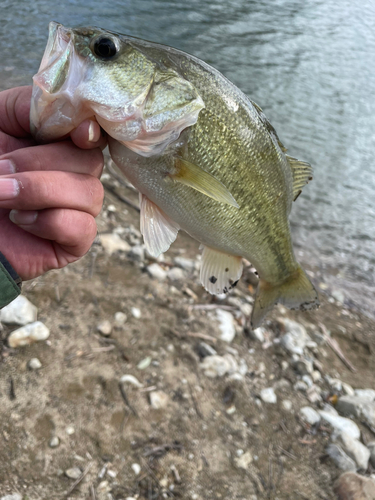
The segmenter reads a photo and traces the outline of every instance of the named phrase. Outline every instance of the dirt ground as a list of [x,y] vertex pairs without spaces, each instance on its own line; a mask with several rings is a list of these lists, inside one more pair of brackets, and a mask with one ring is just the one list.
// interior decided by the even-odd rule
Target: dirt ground
[[[25,284],[23,293],[39,308],[38,318],[52,331],[49,339],[23,348],[9,349],[6,338],[15,327],[4,325],[0,335],[0,495],[20,493],[23,500],[86,499],[230,499],[247,500],[264,499],[295,500],[334,499],[333,485],[340,472],[324,452],[332,430],[326,425],[311,427],[300,419],[297,411],[304,406],[322,408],[324,403],[335,403],[335,391],[324,380],[325,374],[337,378],[355,388],[375,388],[374,377],[375,359],[365,339],[375,332],[373,320],[330,299],[329,290],[321,291],[322,306],[318,311],[303,313],[276,308],[265,323],[265,343],[254,340],[243,328],[244,316],[236,312],[236,303],[248,304],[253,286],[244,278],[234,292],[221,302],[205,293],[197,278],[197,271],[187,272],[185,280],[160,282],[150,278],[146,270],[152,259],[137,261],[121,251],[109,257],[98,241],[80,262]],[[305,392],[292,388],[300,377],[291,366],[290,355],[280,347],[284,316],[304,324],[313,340],[322,333],[320,322],[327,328],[357,371],[352,373],[325,343],[313,349],[321,375],[322,398],[314,404],[309,401]],[[137,195],[105,175],[107,189],[105,207],[98,220],[99,232],[106,233],[122,227],[126,230],[121,236],[132,243],[137,242],[137,231],[128,231],[129,225],[139,228],[139,214],[113,194],[112,190],[137,202]],[[202,371],[202,342],[206,342],[221,355],[228,354],[247,367],[245,376],[209,378]],[[237,334],[230,344],[221,340],[215,307],[231,304],[237,323]],[[199,253],[198,244],[182,232],[161,264],[167,271],[178,254],[194,260]],[[158,410],[150,406],[150,394],[157,389],[167,395],[166,405]],[[277,404],[266,404],[258,397],[262,388],[275,387]],[[114,327],[107,338],[97,332],[97,324],[108,319]],[[65,474],[67,470],[76,466],[84,473],[79,483]],[[142,385],[118,384],[124,374],[133,374]],[[361,429],[364,442],[375,440],[371,430],[357,422]],[[114,315],[121,310],[128,318],[123,325],[115,326]],[[27,365],[31,358],[38,358],[43,366],[38,370],[30,370]],[[238,459],[247,452],[251,459],[245,468],[238,467]],[[324,283],[324,277],[309,269],[316,285]],[[143,369],[137,364],[149,357],[152,363]],[[212,304],[213,310],[195,308],[199,304]],[[58,436],[58,447],[50,447],[50,439]],[[291,400],[291,410],[284,409],[283,400]]]

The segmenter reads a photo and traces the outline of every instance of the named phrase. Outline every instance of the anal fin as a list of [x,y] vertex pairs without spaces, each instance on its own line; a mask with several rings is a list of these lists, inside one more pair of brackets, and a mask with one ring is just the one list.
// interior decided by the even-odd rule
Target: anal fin
[[148,252],[152,257],[157,257],[162,253],[168,250],[170,246],[175,240],[180,229],[179,225],[167,216],[156,204],[151,201],[144,195],[140,192],[140,230],[143,236],[145,245]]
[[206,290],[212,294],[217,294],[226,293],[231,289],[236,286],[242,274],[243,266],[241,257],[232,255],[204,246],[203,248],[201,269],[200,274],[200,279]]

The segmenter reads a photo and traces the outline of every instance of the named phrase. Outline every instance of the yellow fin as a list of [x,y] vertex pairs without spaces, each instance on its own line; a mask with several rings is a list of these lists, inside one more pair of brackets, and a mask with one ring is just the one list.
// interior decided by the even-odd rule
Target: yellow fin
[[306,162],[301,161],[288,155],[285,155],[291,167],[293,176],[293,201],[295,201],[301,193],[302,189],[308,182],[312,180],[312,176],[313,170],[310,164]]
[[255,301],[251,317],[251,325],[252,329],[257,329],[268,312],[272,309],[275,304],[280,303],[292,309],[296,309],[305,310],[319,308],[319,301],[317,293],[314,287],[305,273],[299,264],[297,270],[283,282],[276,285],[260,279],[256,293]]
[[170,176],[173,180],[189,186],[194,189],[219,202],[224,203],[239,208],[239,206],[227,188],[218,180],[213,176],[198,166],[180,157],[176,157],[175,162],[175,167],[177,168],[177,172]]

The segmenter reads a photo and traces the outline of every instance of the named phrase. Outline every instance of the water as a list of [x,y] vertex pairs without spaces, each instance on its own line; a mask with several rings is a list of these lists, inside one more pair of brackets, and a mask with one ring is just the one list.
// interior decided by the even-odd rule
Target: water
[[30,83],[32,75],[36,72],[46,43],[48,21],[55,20],[67,25],[95,25],[174,46],[196,55],[217,68],[261,106],[291,154],[312,163],[315,171],[314,180],[304,191],[294,206],[291,219],[296,252],[301,261],[321,270],[330,287],[342,287],[347,297],[374,315],[375,281],[375,172],[374,161],[375,137],[375,5],[372,1],[354,2],[350,0],[262,0],[222,0],[218,2],[203,0],[178,1],[156,0],[136,0],[103,2],[98,0],[57,2],[48,0],[9,0],[0,2],[2,17],[0,25],[2,55],[0,59],[1,88]]

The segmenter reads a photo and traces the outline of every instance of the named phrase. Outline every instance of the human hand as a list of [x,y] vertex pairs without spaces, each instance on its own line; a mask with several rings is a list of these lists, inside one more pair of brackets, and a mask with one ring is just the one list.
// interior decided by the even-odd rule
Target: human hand
[[103,155],[101,149],[105,147],[106,139],[102,136],[99,125],[94,120],[86,120],[70,134],[70,139],[55,143],[40,145],[36,144],[30,133],[29,119],[31,92],[31,87],[20,87],[0,92],[0,250],[23,280],[35,278],[49,270],[63,267],[83,256],[89,249],[97,233],[95,218],[101,210],[104,193],[100,178],[103,167]]

